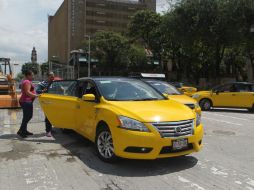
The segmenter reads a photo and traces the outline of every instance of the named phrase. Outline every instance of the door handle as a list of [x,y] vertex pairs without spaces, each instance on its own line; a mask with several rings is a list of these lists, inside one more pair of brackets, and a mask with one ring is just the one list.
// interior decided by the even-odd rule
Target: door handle
[[53,104],[53,102],[47,101],[42,101],[43,104],[48,104],[46,105]]

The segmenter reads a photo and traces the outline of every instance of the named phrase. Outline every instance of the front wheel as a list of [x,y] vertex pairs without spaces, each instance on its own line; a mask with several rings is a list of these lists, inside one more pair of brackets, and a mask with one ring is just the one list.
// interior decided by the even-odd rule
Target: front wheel
[[250,111],[248,112],[254,113],[254,103],[252,107],[253,108],[247,109]]
[[199,104],[200,104],[200,106],[203,112],[204,111],[209,111],[210,110],[212,106],[212,102],[208,99],[202,99]]
[[108,128],[104,128],[100,130],[99,130],[96,137],[96,148],[99,158],[103,161],[112,163],[112,162],[116,161],[117,157],[114,152],[114,149],[112,136],[110,131]]

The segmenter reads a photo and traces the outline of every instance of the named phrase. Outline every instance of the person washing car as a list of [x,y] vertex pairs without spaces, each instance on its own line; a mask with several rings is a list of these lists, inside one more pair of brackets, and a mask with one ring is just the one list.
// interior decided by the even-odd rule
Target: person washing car
[[[41,94],[47,92],[48,90],[48,89],[52,83],[54,81],[55,77],[53,72],[49,72],[47,75],[47,80],[40,82],[37,86],[36,92],[37,94]],[[52,137],[52,125],[46,116],[45,117],[46,136],[48,137]]]

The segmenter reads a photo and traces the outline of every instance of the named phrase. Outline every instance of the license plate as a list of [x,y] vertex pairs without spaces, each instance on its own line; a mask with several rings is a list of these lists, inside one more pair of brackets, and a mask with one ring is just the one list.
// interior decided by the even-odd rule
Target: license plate
[[173,150],[180,150],[184,149],[188,147],[188,139],[176,139],[178,140],[173,140]]

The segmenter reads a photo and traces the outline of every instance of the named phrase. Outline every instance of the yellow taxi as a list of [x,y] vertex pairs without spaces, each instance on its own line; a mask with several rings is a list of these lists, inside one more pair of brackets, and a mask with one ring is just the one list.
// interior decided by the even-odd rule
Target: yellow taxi
[[112,162],[118,157],[133,159],[151,159],[171,157],[186,155],[197,152],[202,148],[203,128],[200,116],[184,105],[172,100],[170,101],[159,92],[152,87],[141,80],[125,78],[112,78],[93,77],[91,78],[85,78],[73,81],[54,81],[50,87],[47,93],[40,95],[39,100],[43,110],[50,121],[55,127],[74,130],[95,143],[97,152],[100,159],[107,162]]
[[238,82],[233,82],[235,83],[230,83],[218,86],[209,91],[202,91],[195,93],[192,97],[198,101],[202,110],[209,110],[213,107],[237,108],[245,108],[252,112],[254,111],[254,84],[252,83]]
[[184,94],[177,89],[177,88],[170,84],[164,81],[157,80],[153,79],[144,79],[145,83],[146,82],[152,86],[156,89],[163,94],[167,95],[167,97],[171,100],[173,100],[183,104],[187,106],[191,109],[195,110],[200,116],[201,114],[201,109],[197,101],[190,97]]
[[175,82],[171,84],[173,85],[177,88],[183,93],[188,96],[192,97],[193,94],[197,92],[197,88],[191,86],[184,83],[179,82]]

